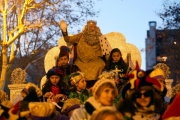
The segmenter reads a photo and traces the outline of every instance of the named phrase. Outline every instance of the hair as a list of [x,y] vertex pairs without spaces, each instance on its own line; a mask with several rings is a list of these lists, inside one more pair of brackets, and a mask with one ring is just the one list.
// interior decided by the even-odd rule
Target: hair
[[87,24],[86,26],[85,24],[85,27],[83,31],[84,40],[88,45],[92,46],[97,44],[98,42],[99,44],[99,37],[102,35],[100,30],[99,27],[96,26],[96,29],[94,31],[90,31],[89,27],[90,25],[91,24]]
[[65,54],[60,54],[58,59],[60,60],[61,57],[67,56],[68,60],[69,58],[69,56]]
[[96,98],[94,99],[98,99],[100,96],[102,92],[105,88],[111,88],[115,90],[115,97],[119,96],[118,95],[117,89],[116,86],[112,85],[112,83],[108,82],[106,82],[102,84],[97,90],[95,94],[97,96],[93,96]]
[[80,100],[76,98],[69,98],[71,99],[67,99],[64,103],[63,108],[62,106],[61,113],[65,115],[66,115],[67,110],[73,106],[78,105],[80,105]]
[[[53,85],[50,80],[50,76],[48,77],[47,78],[46,83],[42,86],[43,90],[42,88],[43,96],[46,92],[50,92],[51,90],[51,86]],[[60,78],[60,79],[57,85],[58,85],[59,88],[61,93],[64,94],[65,92],[66,91],[62,88],[66,87],[67,87],[67,86],[63,80],[63,76],[59,74],[56,75],[61,77]],[[52,76],[52,75],[51,74],[51,76]]]
[[111,70],[111,67],[113,63],[113,58],[112,57],[113,53],[118,52],[120,55],[121,56],[119,61],[118,62],[118,68],[123,68],[127,65],[125,61],[123,60],[121,52],[118,48],[114,48],[111,52],[109,58],[107,62],[107,64],[105,68],[107,70]]
[[104,110],[103,110],[98,113],[94,113],[91,118],[90,120],[103,120],[109,115],[114,115],[116,118],[116,120],[124,120],[124,119],[123,115],[119,112],[114,110],[106,109]]
[[[135,104],[138,104],[136,103],[136,99],[135,95],[136,93],[141,91],[142,90],[148,91],[152,90],[153,95],[152,93],[150,104],[146,107],[152,106],[150,105],[154,105],[155,109],[153,112],[158,113],[160,113],[162,110],[162,99],[160,95],[156,92],[155,93],[155,89],[151,86],[143,86],[141,87],[137,90],[132,90],[130,94],[128,94],[130,95],[126,97],[125,100],[123,99],[120,100],[118,105],[117,110],[123,113],[124,114],[126,112],[130,112],[133,116],[137,110],[137,107],[136,109]],[[140,107],[140,105],[136,105],[139,107]]]

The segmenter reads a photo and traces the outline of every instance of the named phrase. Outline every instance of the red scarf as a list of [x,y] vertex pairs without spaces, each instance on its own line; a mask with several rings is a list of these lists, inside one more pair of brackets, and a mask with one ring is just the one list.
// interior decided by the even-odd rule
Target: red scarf
[[54,86],[51,86],[51,90],[54,95],[59,94],[60,94],[60,91],[59,86],[55,85],[57,86],[52,85]]

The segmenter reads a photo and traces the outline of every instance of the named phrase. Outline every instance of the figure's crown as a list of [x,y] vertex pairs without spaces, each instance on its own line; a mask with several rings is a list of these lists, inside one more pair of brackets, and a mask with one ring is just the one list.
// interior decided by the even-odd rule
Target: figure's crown
[[95,24],[96,26],[97,22],[93,20],[88,20],[87,23],[87,25],[91,24]]

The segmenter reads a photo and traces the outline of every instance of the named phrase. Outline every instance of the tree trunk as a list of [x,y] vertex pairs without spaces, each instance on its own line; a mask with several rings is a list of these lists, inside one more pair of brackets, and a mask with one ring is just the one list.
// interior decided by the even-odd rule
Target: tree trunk
[[6,78],[7,68],[8,68],[7,61],[7,48],[4,46],[2,46],[2,60],[3,58],[2,63],[2,70],[0,84],[0,89],[4,90],[4,87]]
[[7,64],[7,55],[8,47],[6,43],[6,32],[7,34],[6,30],[7,28],[6,27],[7,23],[6,18],[7,20],[7,1],[5,1],[5,5],[3,13],[3,36],[2,51],[2,70],[0,84],[0,89],[2,89],[3,91],[4,87],[6,78],[7,68],[8,67]]

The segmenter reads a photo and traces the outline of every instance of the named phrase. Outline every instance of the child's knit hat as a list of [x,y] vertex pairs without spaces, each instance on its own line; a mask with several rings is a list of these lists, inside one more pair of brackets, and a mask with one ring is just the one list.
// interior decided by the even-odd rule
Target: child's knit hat
[[[116,88],[116,84],[115,84],[114,80],[108,79],[101,79],[97,81],[94,85],[92,89],[93,96],[95,96],[97,91],[99,87],[105,83],[109,83],[113,85],[114,87],[115,88]],[[117,93],[117,89],[115,92]]]
[[80,72],[74,72],[76,73],[72,73],[70,76],[70,84],[73,85],[74,85],[78,82],[83,78],[84,78],[84,73]]
[[48,71],[46,75],[48,79],[53,75],[57,75],[61,77],[62,76],[64,76],[63,73],[64,72],[57,67],[54,67]]
[[70,51],[68,47],[66,46],[61,46],[60,48],[60,52],[59,56],[62,55],[66,55],[69,59],[69,53]]

